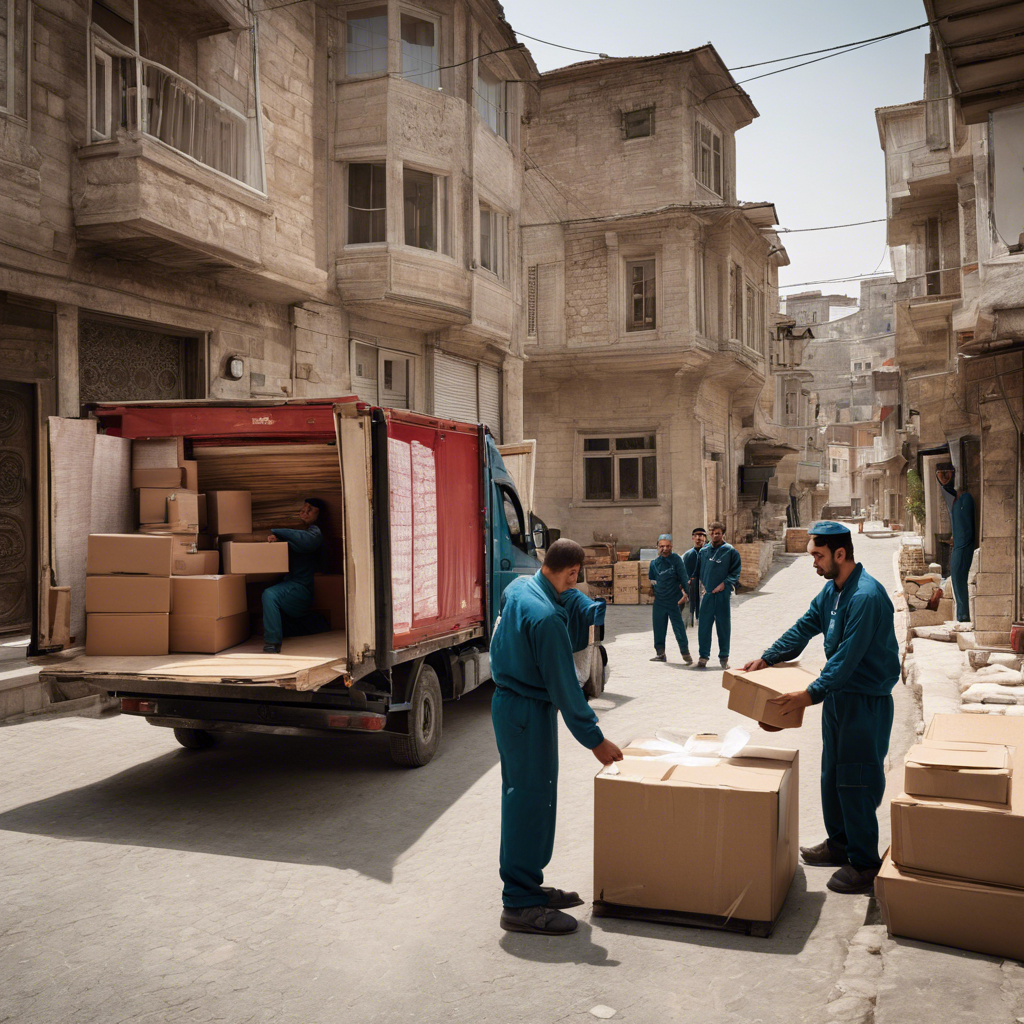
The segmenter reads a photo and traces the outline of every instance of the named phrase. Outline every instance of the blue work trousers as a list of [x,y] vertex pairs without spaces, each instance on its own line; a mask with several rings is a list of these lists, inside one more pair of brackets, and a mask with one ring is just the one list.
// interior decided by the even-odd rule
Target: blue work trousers
[[706,593],[702,598],[699,611],[698,628],[699,658],[710,658],[712,640],[712,626],[716,629],[717,633],[720,658],[726,658],[730,655],[731,633],[731,620],[730,591],[726,589],[719,593]]
[[668,622],[671,622],[673,631],[681,654],[685,655],[689,654],[688,640],[681,610],[676,600],[661,601],[656,599],[652,607],[654,642],[656,654],[664,654]]
[[492,719],[501,765],[501,834],[499,860],[503,905],[512,908],[546,905],[548,897],[542,890],[543,872],[552,855],[555,830],[558,765],[557,714],[555,705],[523,696],[505,687],[496,685],[491,703]]
[[312,591],[299,582],[285,580],[266,589],[262,596],[264,638],[265,644],[281,644],[283,637],[282,614],[292,618],[298,618],[305,615],[311,608],[313,597]]
[[893,700],[891,696],[878,696],[838,691],[828,693],[822,703],[821,793],[823,817],[828,837],[835,842],[845,846],[851,863],[860,870],[877,868],[881,862],[878,849],[879,830],[876,812],[883,798],[885,787],[885,764],[893,718]]
[[961,622],[970,622],[970,615],[968,589],[968,576],[973,557],[973,548],[965,547],[953,547],[950,560],[949,575],[955,600],[955,612],[957,620]]

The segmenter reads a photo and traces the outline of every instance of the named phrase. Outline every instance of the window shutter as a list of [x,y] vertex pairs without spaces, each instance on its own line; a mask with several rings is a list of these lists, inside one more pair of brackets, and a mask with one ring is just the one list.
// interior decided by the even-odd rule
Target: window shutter
[[477,366],[473,363],[438,352],[434,355],[434,416],[473,423],[479,422],[478,407]]
[[559,265],[554,262],[537,266],[536,317],[537,340],[539,344],[557,344],[560,334],[559,330],[561,313],[558,297],[559,278],[558,277]]
[[527,294],[528,298],[527,327],[528,337],[537,337],[537,302],[538,268],[536,264],[528,268]]
[[501,373],[499,369],[490,365],[480,364],[478,368],[479,377],[478,382],[478,395],[479,419],[489,427],[497,443],[501,443]]

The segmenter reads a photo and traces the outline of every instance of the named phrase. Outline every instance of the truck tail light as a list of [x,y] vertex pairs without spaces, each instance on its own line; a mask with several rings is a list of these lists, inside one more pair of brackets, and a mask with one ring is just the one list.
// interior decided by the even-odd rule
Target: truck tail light
[[369,731],[377,731],[383,729],[386,721],[385,716],[373,714],[339,714],[329,716],[327,724],[329,728]]
[[122,713],[146,715],[157,714],[157,703],[154,701],[145,700],[137,698],[121,698],[121,709]]

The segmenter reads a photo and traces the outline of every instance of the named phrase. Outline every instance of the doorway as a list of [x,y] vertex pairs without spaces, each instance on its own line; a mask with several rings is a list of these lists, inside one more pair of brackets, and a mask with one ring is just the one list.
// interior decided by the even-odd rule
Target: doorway
[[0,638],[29,634],[33,631],[35,596],[35,476],[34,461],[35,427],[35,390],[32,384],[0,381]]

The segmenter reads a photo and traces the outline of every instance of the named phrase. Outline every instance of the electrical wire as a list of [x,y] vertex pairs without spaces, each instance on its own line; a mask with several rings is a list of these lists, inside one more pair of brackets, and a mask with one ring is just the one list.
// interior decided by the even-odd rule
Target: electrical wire
[[926,22],[896,32],[854,41],[847,43],[812,51],[772,59],[755,63],[727,68],[730,72],[762,66],[773,63],[840,50],[844,50],[863,44],[872,43],[903,34],[928,26],[930,22]]
[[608,54],[595,51],[590,51],[547,41],[513,29],[513,32],[517,35],[535,42],[565,50],[599,57],[605,59],[611,59]]
[[776,234],[814,232],[852,227],[885,222],[887,218],[877,218],[877,219],[815,227],[797,229],[777,228],[767,229]]

